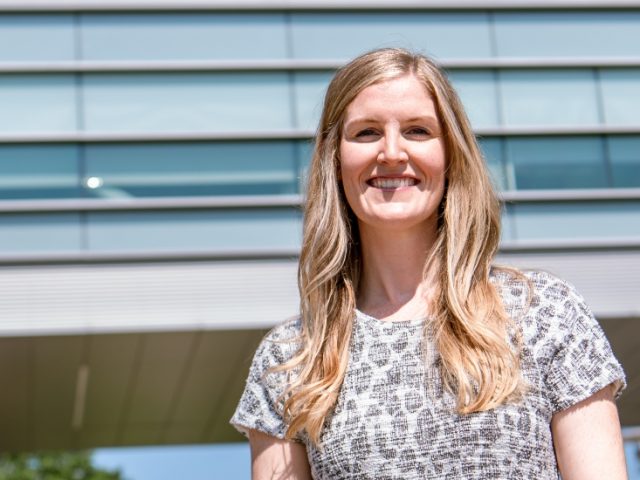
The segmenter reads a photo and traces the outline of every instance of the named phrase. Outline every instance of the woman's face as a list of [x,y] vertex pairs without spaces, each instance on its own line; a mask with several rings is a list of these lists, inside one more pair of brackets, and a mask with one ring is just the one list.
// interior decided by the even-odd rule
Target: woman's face
[[426,228],[435,230],[437,226],[438,207],[444,194],[445,176],[445,154],[440,124],[433,101],[425,87],[411,74],[370,86],[361,91],[347,108],[340,146],[340,172],[344,190],[348,203],[358,219],[361,231],[371,228],[391,229]]

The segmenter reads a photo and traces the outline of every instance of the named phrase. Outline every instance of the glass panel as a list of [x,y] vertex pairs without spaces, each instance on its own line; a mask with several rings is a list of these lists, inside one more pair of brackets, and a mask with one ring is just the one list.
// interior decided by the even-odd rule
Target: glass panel
[[498,190],[507,190],[509,183],[505,173],[503,155],[502,142],[498,139],[493,138],[491,139],[481,138],[479,142],[485,158],[486,163],[490,173],[493,183]]
[[563,203],[521,204],[514,207],[517,236],[519,240],[545,239],[543,240],[561,239],[637,238],[640,234],[640,201],[622,201],[617,202],[598,203],[594,202],[584,203]]
[[292,125],[288,81],[285,73],[272,73],[224,74],[141,74],[119,75],[100,74],[87,76],[85,86],[86,128],[91,131],[185,131],[196,132],[225,131],[265,131],[291,129]]
[[513,220],[514,213],[512,205],[503,205],[502,213],[501,218],[501,242],[507,242],[511,243],[515,240],[514,229],[514,218]]
[[294,144],[287,142],[246,142],[240,143],[222,142],[220,143],[133,145],[90,145],[86,151],[86,174],[85,183],[92,195],[102,198],[164,196],[224,195],[243,195],[295,193],[298,185]]
[[314,140],[312,139],[307,141],[298,141],[296,145],[297,151],[297,157],[299,161],[299,172],[300,192],[305,192],[307,184],[308,178],[307,176],[313,153],[314,147]]
[[496,13],[494,17],[495,21],[495,31],[498,55],[503,56],[565,57],[576,56],[640,56],[640,12],[577,12],[527,12],[513,13]]
[[150,60],[263,59],[286,58],[286,40],[284,14],[261,14],[197,13],[181,14],[171,13],[117,14],[85,14],[81,16],[83,51],[83,59],[88,60]]
[[[618,69],[614,70],[601,70],[601,79],[605,121],[609,125],[631,125],[636,126],[640,125],[640,69]],[[640,23],[637,28],[640,30]]]
[[496,80],[493,73],[480,71],[476,72],[455,71],[448,74],[461,99],[472,124],[473,128],[484,127],[491,127],[499,125],[499,120],[496,93]]
[[614,187],[640,187],[640,137],[630,137],[625,136],[621,137],[612,137],[608,138],[609,157],[611,161],[613,181]]
[[36,76],[28,75],[9,74],[0,76],[0,129],[3,133],[43,131],[47,132],[72,131],[76,129],[76,95],[73,75],[47,75],[41,74]]
[[75,48],[73,19],[71,15],[49,14],[45,15],[37,14],[0,14],[0,61],[13,62],[38,61],[70,61],[75,59]]
[[82,248],[82,235],[80,219],[80,215],[76,213],[66,213],[54,214],[49,213],[45,214],[0,214],[0,250],[4,253],[28,252],[33,253],[59,251],[76,251]]
[[500,71],[499,75],[503,99],[504,123],[509,126],[514,125],[592,125],[600,123],[597,107],[596,87],[592,70],[547,70],[529,71]]
[[0,149],[0,199],[33,199],[78,197],[82,196],[79,183],[78,158],[78,148],[74,146],[60,145],[2,145]]
[[333,76],[333,72],[325,72],[321,73],[294,73],[294,86],[296,121],[296,125],[302,129],[312,130],[315,131],[318,125],[322,110],[325,92],[329,83]]
[[584,137],[561,137],[557,138],[506,138],[506,159],[508,172],[512,172],[515,182],[514,188],[521,189],[544,189],[587,188],[608,187],[607,172],[604,156],[604,147],[601,139]]
[[487,57],[492,55],[487,13],[382,13],[292,14],[292,28],[293,58],[349,59],[359,54],[372,49],[387,46],[398,46],[423,51],[439,58],[462,57]]
[[232,251],[275,248],[300,248],[301,214],[297,208],[282,209],[230,210],[172,212],[141,212],[93,213],[88,215],[88,239],[91,250],[196,250],[219,249]]

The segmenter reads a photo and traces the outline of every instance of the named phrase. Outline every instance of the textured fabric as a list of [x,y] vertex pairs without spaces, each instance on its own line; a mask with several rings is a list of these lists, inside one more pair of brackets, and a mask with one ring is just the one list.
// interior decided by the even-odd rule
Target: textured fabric
[[[559,479],[550,430],[551,415],[584,399],[610,383],[615,383],[617,396],[625,384],[624,374],[599,326],[581,297],[566,283],[545,273],[528,273],[533,289],[530,308],[524,309],[530,292],[525,282],[512,280],[508,274],[493,275],[492,279],[499,286],[507,312],[514,318],[523,335],[522,374],[529,387],[528,393],[519,404],[504,405],[489,411],[460,416],[455,413],[455,398],[443,388],[439,366],[439,357],[432,343],[424,340],[427,319],[399,322],[383,322],[357,311],[350,349],[349,365],[335,410],[326,421],[319,447],[313,446],[302,433],[314,479],[525,479]],[[257,350],[243,396],[231,421],[241,432],[254,428],[282,439],[286,428],[279,413],[278,397],[287,379],[286,373],[264,374],[270,367],[281,364],[295,352],[297,345],[291,341],[299,332],[300,321],[293,320],[273,329]]]

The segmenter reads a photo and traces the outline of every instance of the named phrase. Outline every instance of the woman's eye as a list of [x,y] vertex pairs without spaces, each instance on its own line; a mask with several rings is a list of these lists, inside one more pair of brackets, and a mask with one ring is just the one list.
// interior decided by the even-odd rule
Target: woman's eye
[[429,130],[425,128],[419,127],[411,127],[407,132],[408,135],[413,136],[429,136],[430,134]]
[[357,132],[355,136],[360,139],[364,139],[376,137],[377,133],[374,129],[364,129],[362,130]]

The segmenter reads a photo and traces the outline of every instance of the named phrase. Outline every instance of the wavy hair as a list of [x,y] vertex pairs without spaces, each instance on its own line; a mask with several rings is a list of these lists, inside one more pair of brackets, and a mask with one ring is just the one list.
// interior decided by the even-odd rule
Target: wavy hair
[[371,85],[413,74],[424,86],[433,99],[441,123],[447,161],[445,191],[441,206],[436,240],[424,271],[425,277],[430,270],[437,283],[432,304],[431,323],[424,333],[432,336],[441,358],[443,384],[457,397],[457,411],[462,414],[486,410],[518,398],[525,388],[520,375],[519,341],[510,337],[511,321],[503,309],[499,294],[490,279],[491,264],[498,248],[500,233],[500,205],[488,176],[482,155],[460,100],[443,72],[427,57],[401,49],[390,48],[372,51],[356,58],[338,70],[327,90],[308,177],[307,197],[304,212],[303,240],[298,273],[301,319],[300,348],[294,358],[277,369],[295,372],[283,395],[285,419],[288,425],[286,436],[291,439],[303,430],[313,442],[318,443],[324,422],[335,405],[346,371],[361,263],[357,221],[346,200],[339,179],[339,146],[347,107],[361,91]]

